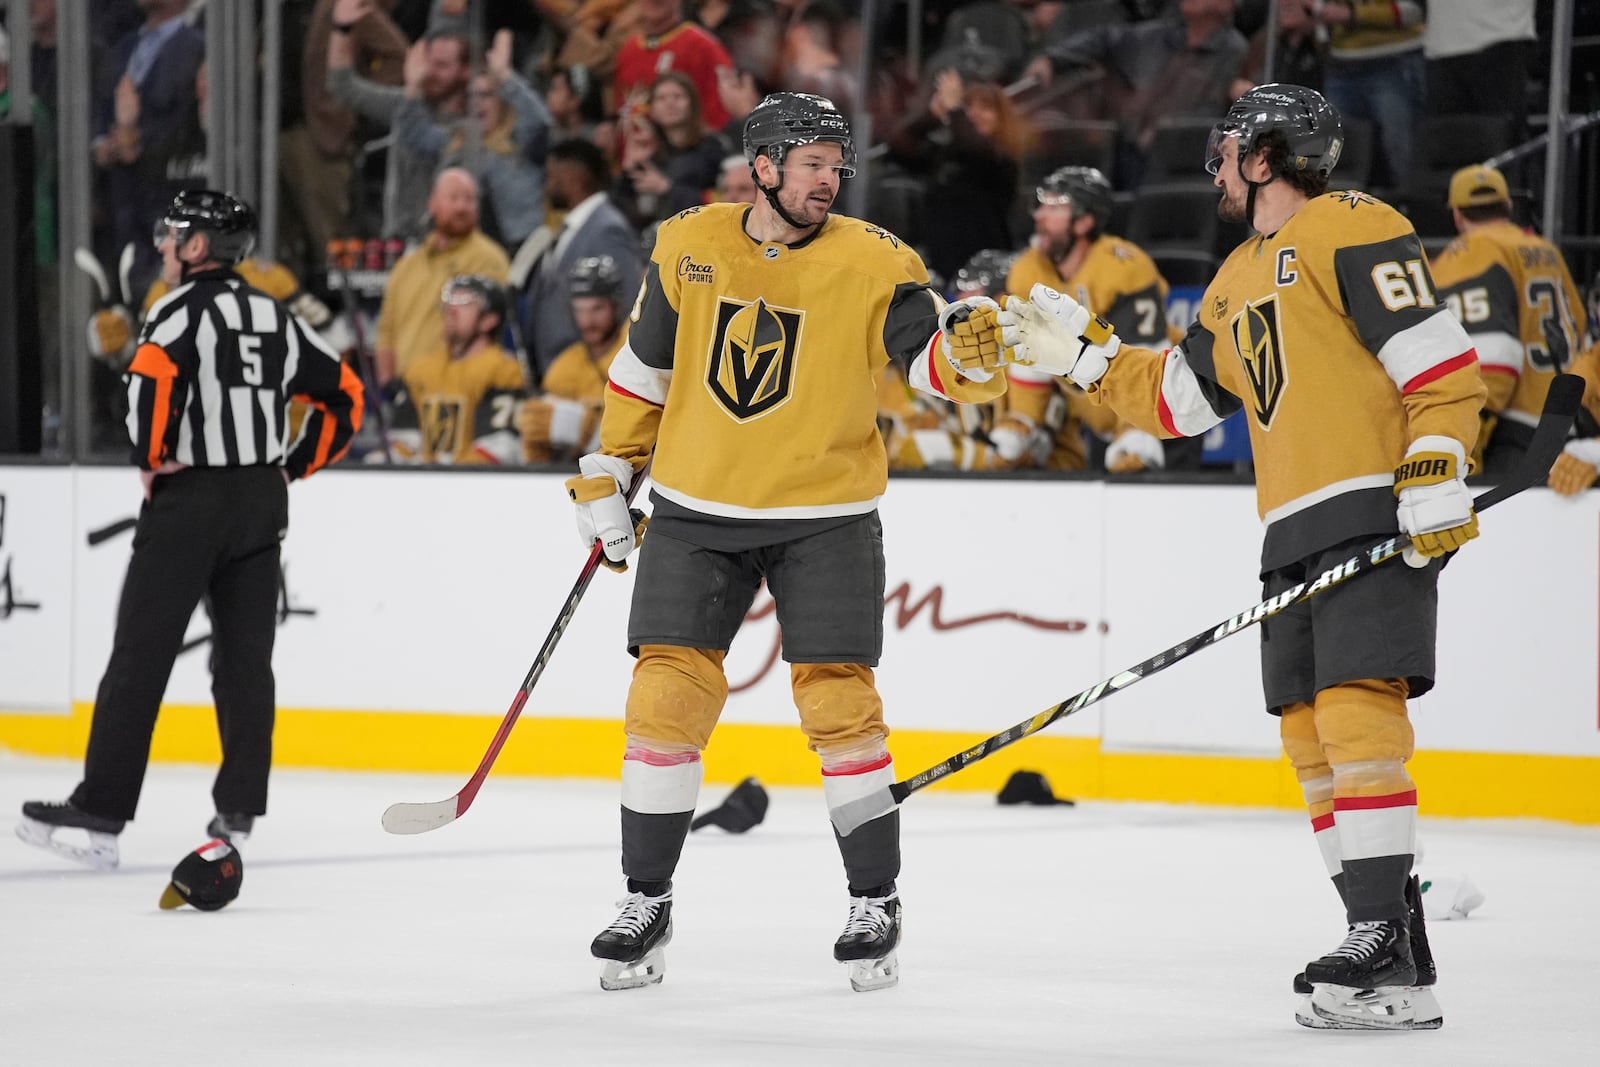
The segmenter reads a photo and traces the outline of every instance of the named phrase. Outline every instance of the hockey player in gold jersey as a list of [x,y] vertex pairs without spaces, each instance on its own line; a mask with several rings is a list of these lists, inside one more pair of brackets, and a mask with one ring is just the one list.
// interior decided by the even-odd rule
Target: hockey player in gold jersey
[[579,339],[556,356],[542,377],[542,395],[523,402],[519,419],[525,460],[535,463],[574,460],[580,452],[595,448],[609,368],[626,337],[626,319],[621,274],[612,256],[599,256],[580,259],[569,272],[569,300]]
[[1213,132],[1206,162],[1222,195],[1218,213],[1255,230],[1223,263],[1182,343],[1163,351],[1129,345],[1069,296],[1039,285],[1000,314],[1007,356],[1067,376],[1144,429],[1165,438],[1200,434],[1246,405],[1265,535],[1260,567],[1266,595],[1309,581],[1385,534],[1407,533],[1406,566],[1383,568],[1320,598],[1302,601],[1262,623],[1262,675],[1267,707],[1279,716],[1283,746],[1300,780],[1327,869],[1345,904],[1349,932],[1338,949],[1308,964],[1295,985],[1306,997],[1296,1018],[1307,1027],[1410,1029],[1441,1025],[1413,866],[1417,790],[1405,767],[1414,747],[1406,701],[1431,689],[1434,673],[1438,575],[1442,557],[1478,534],[1472,497],[1464,482],[1485,391],[1469,337],[1437,297],[1417,235],[1404,217],[1361,192],[1324,192],[1343,142],[1339,115],[1318,92],[1299,86],[1267,84],[1244,93]]
[[[1150,256],[1134,243],[1104,231],[1114,208],[1113,186],[1097,168],[1067,165],[1047,174],[1035,191],[1034,240],[1013,265],[1005,285],[1009,292],[1024,294],[1040,283],[1067,294],[1111,323],[1127,344],[1163,346],[1174,337],[1165,316],[1169,287]],[[1041,467],[1076,471],[1088,467],[1088,452],[1078,425],[1086,420],[1097,435],[1110,439],[1104,462],[1110,473],[1198,466],[1201,448],[1199,439],[1175,439],[1164,442],[1107,411],[1096,413],[1084,401],[1082,391],[1068,381],[1023,367],[1011,367],[1011,414],[1049,428],[1055,445]]]
[[1584,306],[1558,248],[1512,223],[1510,194],[1505,177],[1498,169],[1481,165],[1462,168],[1450,180],[1448,200],[1459,236],[1434,257],[1431,266],[1440,299],[1446,301],[1474,340],[1488,393],[1478,451],[1478,470],[1494,480],[1512,470],[1526,449],[1554,375],[1568,369],[1579,354],[1586,327]]
[[505,291],[498,281],[479,275],[459,275],[449,279],[442,291],[442,345],[413,360],[399,379],[402,388],[393,396],[395,413],[390,447],[423,463],[498,464],[517,462],[521,452],[517,436],[517,407],[525,394],[523,373],[517,360],[496,342],[509,310]]
[[[622,861],[628,889],[618,918],[592,942],[607,990],[657,983],[671,930],[672,880],[701,784],[701,755],[728,695],[723,659],[763,579],[775,602],[802,730],[818,754],[829,808],[895,780],[874,672],[882,648],[885,572],[877,504],[887,485],[887,460],[876,422],[878,372],[890,359],[902,364],[913,387],[958,402],[988,402],[1004,391],[993,302],[944,305],[918,256],[889,231],[829,212],[856,159],[848,122],[825,97],[783,92],[766,96],[745,121],[744,150],[761,194],[754,205],[727,203],[689,209],[661,225],[625,344],[611,366],[598,452],[584,456],[569,488],[584,545],[600,543],[608,560],[620,566],[636,546],[636,534],[623,493],[649,462],[654,508],[633,591],[627,646],[638,657],[625,711],[621,817]],[[897,812],[838,840],[851,898],[849,919],[833,949],[859,991],[897,983],[899,832]]]

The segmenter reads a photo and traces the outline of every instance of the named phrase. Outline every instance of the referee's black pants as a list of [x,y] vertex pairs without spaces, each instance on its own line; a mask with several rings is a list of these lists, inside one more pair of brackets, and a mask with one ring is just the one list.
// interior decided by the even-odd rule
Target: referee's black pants
[[70,799],[80,809],[106,818],[133,819],[146,770],[158,711],[189,622],[202,596],[210,600],[213,686],[223,758],[212,792],[218,813],[265,814],[275,708],[275,689],[271,660],[275,635],[281,539],[288,524],[287,488],[278,466],[233,468],[190,468],[154,478],[152,498],[142,506],[118,610],[111,658],[98,689],[82,781]]

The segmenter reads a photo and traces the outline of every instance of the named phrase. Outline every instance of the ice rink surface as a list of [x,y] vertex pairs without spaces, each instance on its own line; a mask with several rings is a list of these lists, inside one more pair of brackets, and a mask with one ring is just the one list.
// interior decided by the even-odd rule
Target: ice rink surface
[[[1467,921],[1430,923],[1446,1026],[1441,1031],[1396,1034],[1308,1031],[1294,1024],[1291,975],[1342,938],[1342,916],[1300,814],[1114,803],[1016,809],[975,794],[917,794],[904,807],[902,983],[892,990],[856,995],[829,950],[846,917],[845,885],[818,790],[774,789],[766,822],[741,837],[710,829],[692,835],[676,879],[675,932],[663,986],[603,993],[587,943],[613,916],[619,894],[616,783],[492,778],[462,821],[408,839],[384,834],[378,818],[389,802],[441,800],[467,777],[277,772],[270,814],[241,848],[246,872],[241,898],[220,913],[156,908],[172,866],[205,838],[211,770],[155,766],[115,873],[97,874],[25,845],[11,835],[22,799],[63,799],[78,779],[76,763],[0,757],[0,1062],[11,1067],[190,1063],[316,1065],[714,1065],[1081,1064],[1136,1065],[1592,1065],[1600,1062],[1600,830],[1545,823],[1423,820],[1425,877],[1470,875],[1488,899]],[[704,789],[702,810],[721,802],[726,786]]]

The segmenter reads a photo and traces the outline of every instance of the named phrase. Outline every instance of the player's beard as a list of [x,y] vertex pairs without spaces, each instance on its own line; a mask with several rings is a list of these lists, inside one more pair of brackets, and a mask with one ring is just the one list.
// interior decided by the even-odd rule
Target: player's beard
[[1248,191],[1234,196],[1225,186],[1217,207],[1218,216],[1225,222],[1232,223],[1247,223],[1245,212]]
[[[793,218],[808,226],[820,225],[825,220],[833,202],[833,197],[829,197],[826,190],[819,190],[815,192],[819,199],[814,199],[810,193],[796,197],[792,200],[787,196],[785,191],[779,191],[778,198],[785,211]],[[821,198],[826,198],[825,204]]]

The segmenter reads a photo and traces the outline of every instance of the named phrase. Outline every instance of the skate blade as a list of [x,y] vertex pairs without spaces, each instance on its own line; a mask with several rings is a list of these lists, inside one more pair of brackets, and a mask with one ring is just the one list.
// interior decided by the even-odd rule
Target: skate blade
[[899,972],[896,952],[892,951],[887,955],[878,959],[871,959],[847,961],[851,988],[857,992],[867,992],[892,987],[898,984]]
[[602,990],[613,991],[640,988],[661,983],[665,973],[665,959],[664,950],[671,940],[671,929],[670,924],[662,939],[640,959],[633,961],[604,960],[599,982]]
[[1384,987],[1369,989],[1317,984],[1310,995],[1302,997],[1295,1019],[1301,1026],[1318,1029],[1403,1030],[1427,1030],[1440,1028],[1443,1022],[1441,1009],[1430,987]]
[[101,871],[107,871],[117,868],[120,858],[116,835],[84,830],[89,844],[82,846],[56,840],[54,835],[58,830],[71,828],[56,827],[25,817],[16,825],[16,835],[25,843],[51,851],[65,858]]

